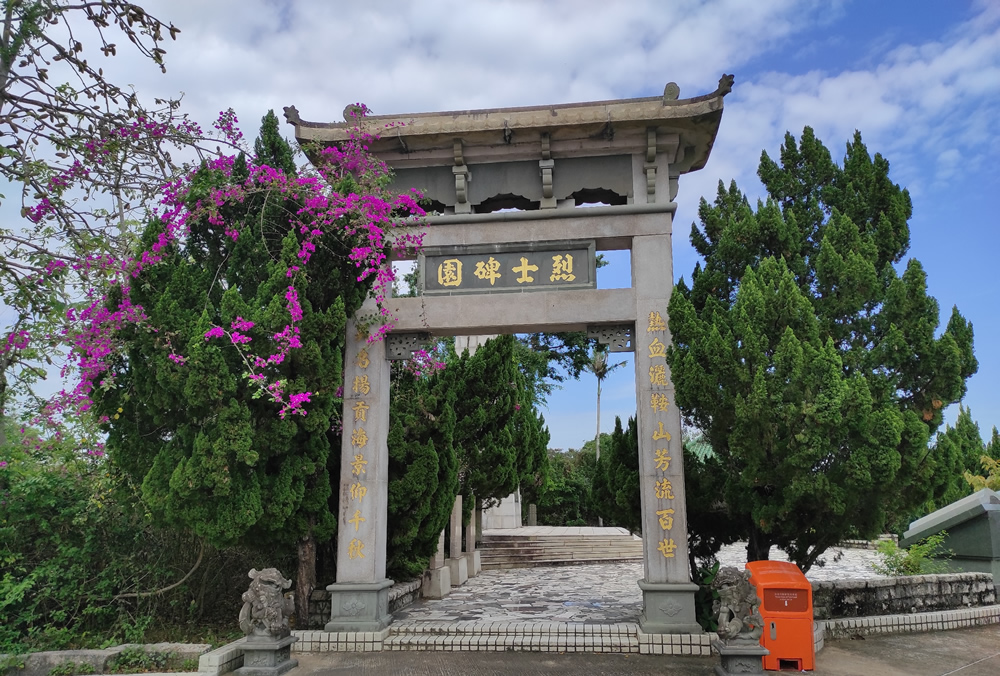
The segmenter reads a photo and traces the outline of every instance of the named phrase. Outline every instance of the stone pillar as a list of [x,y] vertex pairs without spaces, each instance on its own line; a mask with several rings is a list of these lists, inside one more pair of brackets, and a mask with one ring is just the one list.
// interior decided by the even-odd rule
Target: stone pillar
[[445,533],[443,529],[440,534],[437,549],[430,562],[430,567],[424,573],[421,589],[422,597],[436,599],[442,599],[450,593],[451,581],[451,571],[445,564],[444,550],[445,542]]
[[466,545],[464,554],[467,564],[468,578],[476,577],[481,571],[482,567],[480,553],[476,548],[475,544],[476,534],[476,510],[472,509],[470,521],[465,527],[465,535]]
[[451,573],[451,586],[456,587],[464,585],[468,578],[468,570],[466,558],[462,555],[462,495],[457,495],[450,521],[450,556],[446,561]]
[[[664,234],[634,237],[632,249],[632,274],[636,297],[635,357],[644,568],[645,578],[639,582],[644,606],[639,625],[646,633],[697,633],[702,631],[695,618],[694,595],[698,587],[691,581],[687,553],[686,510],[680,416],[674,400],[674,390],[664,351],[671,340],[666,325],[668,300],[673,287],[670,218],[667,214]],[[669,186],[666,162],[661,156],[656,177],[656,201],[667,201]]]
[[537,508],[536,504],[529,504],[528,509],[529,509],[528,516],[528,526],[533,527],[537,526]]
[[[388,592],[393,580],[386,579],[386,531],[388,468],[387,438],[389,411],[389,363],[386,358],[384,340],[367,344],[367,333],[360,332],[353,318],[348,322],[345,358],[343,425],[339,495],[337,568],[336,583],[326,587],[331,595],[331,620],[326,626],[326,631],[343,632],[380,631],[393,621],[388,609]],[[357,313],[362,317],[370,308],[366,306]]]

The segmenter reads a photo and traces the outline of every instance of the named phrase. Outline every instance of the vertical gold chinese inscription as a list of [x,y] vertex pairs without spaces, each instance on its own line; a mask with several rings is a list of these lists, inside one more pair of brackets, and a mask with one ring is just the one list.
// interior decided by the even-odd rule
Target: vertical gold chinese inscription
[[350,495],[351,499],[355,499],[359,501],[359,502],[363,502],[363,499],[367,493],[367,488],[359,482],[355,482],[350,485]]
[[653,341],[649,345],[649,358],[666,357],[666,345],[660,341],[658,337],[654,337]]
[[656,483],[654,489],[656,498],[661,499],[675,499],[675,495],[672,491],[672,485],[669,479],[665,478],[660,478]]
[[476,263],[476,268],[474,272],[475,276],[481,280],[488,280],[491,286],[494,286],[496,280],[501,277],[500,269],[501,264],[491,256],[487,261],[480,261]]
[[651,394],[651,406],[654,412],[666,412],[669,406],[669,402],[666,394],[655,392]]
[[649,321],[647,329],[647,333],[652,332],[666,331],[666,324],[658,311],[649,312]]
[[665,364],[657,364],[649,367],[650,386],[668,386]]
[[361,558],[365,558],[363,551],[364,547],[364,543],[355,538],[350,541],[348,551],[349,557],[350,559]]
[[348,523],[354,524],[356,532],[358,532],[361,521],[365,523],[366,519],[362,517],[359,509],[357,509],[354,514],[352,519],[348,519]]
[[671,437],[670,433],[664,430],[662,421],[658,421],[658,429],[653,433],[652,438],[655,442],[656,441],[663,439],[670,441]]
[[561,281],[574,281],[576,278],[573,272],[573,257],[569,254],[564,255],[554,255],[552,258],[553,263],[550,278],[550,282]]
[[672,529],[674,509],[668,509],[658,510],[656,513],[661,529],[668,531]]
[[363,473],[366,473],[366,468],[368,461],[364,459],[363,455],[359,453],[355,455],[353,461],[351,461],[352,473],[355,476],[359,476]]
[[534,282],[534,278],[528,275],[530,272],[534,272],[539,269],[537,265],[530,265],[526,257],[521,257],[520,260],[521,265],[517,267],[512,268],[512,271],[521,274],[516,280],[519,284]]
[[352,446],[363,448],[366,444],[368,440],[367,434],[365,428],[357,428],[353,430],[351,438]]
[[657,470],[664,471],[668,470],[671,459],[668,449],[664,448],[665,449],[659,449],[655,451],[655,456],[654,460]]
[[366,414],[370,407],[363,401],[359,400],[352,408],[354,415],[354,421],[357,422],[359,421],[366,422]]
[[462,281],[462,262],[458,259],[447,259],[440,264],[437,271],[438,281],[442,286],[451,287],[460,286]]
[[352,387],[352,391],[356,394],[367,395],[371,392],[371,388],[368,375],[359,375],[354,377]]
[[664,558],[674,558],[675,556],[674,550],[678,547],[677,546],[672,538],[666,539],[659,542],[657,549],[661,552]]
[[359,352],[356,358],[355,363],[362,369],[367,369],[370,364],[370,360],[369,355],[366,349],[362,348]]

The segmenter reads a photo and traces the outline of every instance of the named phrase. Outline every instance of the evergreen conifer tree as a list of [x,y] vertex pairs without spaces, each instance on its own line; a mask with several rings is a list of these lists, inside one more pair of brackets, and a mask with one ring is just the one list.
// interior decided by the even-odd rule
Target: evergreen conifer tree
[[937,337],[938,303],[926,291],[926,276],[918,261],[910,259],[900,275],[894,266],[903,262],[908,247],[911,204],[908,193],[889,179],[889,163],[880,155],[870,156],[858,133],[848,145],[842,168],[807,126],[799,143],[788,133],[778,163],[763,152],[758,173],[770,197],[753,210],[735,185],[720,188],[713,206],[703,200],[699,212],[702,227],[692,226],[691,242],[705,261],[695,269],[690,287],[681,279],[669,303],[669,324],[674,343],[667,355],[684,419],[703,431],[726,472],[723,494],[729,514],[745,531],[750,560],[766,559],[772,544],[784,548],[795,562],[807,570],[826,549],[848,535],[868,537],[948,490],[952,460],[928,449],[929,440],[942,421],[942,409],[964,396],[966,379],[977,370],[970,324],[954,309],[945,331]]
[[439,534],[447,525],[459,487],[454,443],[455,423],[454,399],[457,394],[440,374],[419,378],[400,368],[393,370],[390,422],[388,439],[389,469],[387,544],[387,574],[397,579],[409,579],[420,575],[437,549]]
[[[339,476],[339,400],[346,318],[361,305],[370,283],[357,283],[353,265],[347,260],[353,243],[341,233],[325,235],[319,242],[323,255],[314,257],[308,276],[299,272],[295,281],[304,318],[299,323],[302,347],[291,351],[281,364],[275,364],[286,393],[312,392],[307,415],[279,417],[274,405],[243,376],[248,371],[241,355],[228,341],[207,341],[204,334],[214,326],[228,327],[239,321],[253,322],[253,327],[243,331],[255,346],[267,346],[289,321],[283,297],[289,282],[285,272],[297,263],[298,229],[289,225],[299,207],[292,196],[275,192],[251,195],[244,204],[223,206],[225,222],[244,224],[236,241],[205,217],[188,220],[190,236],[165,250],[163,264],[145,268],[131,290],[133,302],[144,307],[151,326],[170,326],[170,334],[128,327],[122,333],[128,347],[95,397],[96,412],[107,416],[108,446],[112,463],[141,488],[141,499],[156,522],[195,534],[217,546],[283,547],[298,552],[297,597],[300,626],[306,626],[308,597],[316,584],[316,546],[336,533],[336,498],[330,478]],[[291,149],[279,134],[277,117],[266,115],[256,145],[257,162],[294,173]],[[189,196],[192,204],[229,180],[221,172],[205,167],[197,174]],[[231,180],[239,183],[250,175],[242,154],[237,160]],[[161,225],[152,221],[142,237],[144,248],[153,245]],[[168,345],[187,356],[182,365],[170,359]]]

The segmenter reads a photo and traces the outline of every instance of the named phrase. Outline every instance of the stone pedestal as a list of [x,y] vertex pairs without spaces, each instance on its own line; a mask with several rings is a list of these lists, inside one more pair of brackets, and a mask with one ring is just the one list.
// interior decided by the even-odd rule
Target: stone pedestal
[[464,555],[457,558],[450,558],[446,560],[447,565],[450,572],[450,583],[452,587],[457,587],[466,583],[469,577],[468,570],[468,563]]
[[762,658],[769,654],[769,650],[755,643],[739,643],[727,644],[720,641],[712,641],[712,647],[720,653],[721,664],[715,667],[715,676],[728,676],[748,674],[764,674]]
[[643,594],[643,604],[644,608],[639,620],[640,627],[644,633],[683,634],[703,633],[703,629],[696,621],[694,595],[699,587],[694,583],[650,583],[639,579],[638,584]]
[[465,539],[466,545],[464,554],[469,579],[475,577],[481,572],[481,565],[480,552],[475,548],[476,530],[476,510],[473,510],[470,519],[470,523],[465,526]]
[[447,567],[441,567],[443,568],[431,569],[424,571],[421,589],[421,594],[424,598],[435,599],[441,599],[446,597],[450,593],[451,585],[451,570]]
[[344,583],[340,582],[327,586],[331,599],[331,621],[324,626],[327,632],[370,632],[381,631],[391,623],[392,617],[388,610],[388,592],[393,582],[388,579],[373,583]]
[[451,583],[451,571],[445,564],[444,551],[445,533],[443,529],[439,536],[438,547],[430,562],[430,568],[424,572],[421,589],[421,593],[424,598],[437,599],[443,598],[450,593]]
[[280,639],[269,635],[265,636],[258,636],[251,634],[242,646],[244,658],[244,666],[235,670],[236,676],[278,676],[298,666],[298,661],[290,658],[290,646],[299,639],[292,636],[286,636]]
[[462,550],[462,496],[458,495],[455,500],[449,526],[450,548],[450,556],[445,562],[451,572],[451,587],[457,587],[466,583],[469,577],[467,561]]

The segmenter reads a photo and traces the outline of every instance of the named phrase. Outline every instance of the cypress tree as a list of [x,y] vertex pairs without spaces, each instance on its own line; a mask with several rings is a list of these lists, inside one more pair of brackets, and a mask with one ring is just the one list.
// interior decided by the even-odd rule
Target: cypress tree
[[454,446],[455,422],[454,399],[456,394],[439,374],[419,379],[401,368],[394,369],[391,400],[390,427],[388,438],[389,468],[387,543],[387,574],[400,579],[408,579],[420,575],[437,549],[439,534],[447,525],[458,490],[457,460]]
[[[133,302],[144,306],[151,327],[169,327],[169,332],[130,328],[122,333],[128,347],[95,399],[97,412],[106,415],[111,462],[141,488],[141,498],[155,521],[197,535],[220,547],[239,543],[258,548],[285,548],[299,553],[296,594],[300,627],[306,624],[308,598],[316,583],[316,544],[332,538],[336,529],[336,500],[330,476],[339,477],[339,399],[335,393],[341,382],[346,318],[360,306],[370,283],[357,283],[353,264],[348,259],[353,240],[339,232],[326,234],[318,244],[324,255],[314,257],[307,275],[296,272],[295,283],[304,316],[299,324],[302,347],[291,351],[281,364],[271,364],[288,394],[312,392],[307,416],[278,417],[276,408],[245,376],[247,368],[240,353],[224,340],[206,340],[205,333],[214,326],[229,327],[241,318],[255,325],[241,332],[250,336],[257,352],[266,355],[275,335],[289,323],[284,297],[289,281],[286,271],[296,264],[301,235],[292,224],[298,205],[292,196],[271,191],[219,208],[226,223],[242,224],[236,241],[206,217],[189,218],[190,236],[163,251],[164,263],[145,268],[131,290]],[[256,144],[257,162],[293,173],[292,151],[279,133],[276,116],[267,114]],[[191,204],[208,197],[210,189],[243,182],[250,174],[241,154],[230,177],[204,166],[194,179],[189,198]],[[160,234],[160,223],[153,221],[143,234],[143,247],[149,248]],[[187,358],[181,365],[167,355],[175,350]]]
[[966,379],[977,370],[970,325],[954,308],[946,329],[937,337],[938,304],[926,291],[926,276],[919,262],[910,259],[899,274],[909,243],[908,221],[912,210],[909,194],[889,179],[889,161],[869,154],[858,133],[848,145],[842,168],[807,126],[799,143],[788,133],[778,163],[763,152],[758,173],[770,197],[753,210],[734,183],[727,191],[721,184],[714,205],[702,201],[699,212],[702,227],[692,226],[691,242],[705,262],[696,266],[690,287],[681,279],[669,303],[669,324],[674,343],[667,355],[684,419],[703,431],[726,473],[723,494],[730,517],[742,526],[751,560],[765,559],[772,544],[784,548],[795,562],[807,570],[826,549],[848,535],[869,538],[929,500],[941,498],[951,479],[941,471],[953,462],[928,448],[929,439],[942,422],[942,408],[964,396]]

